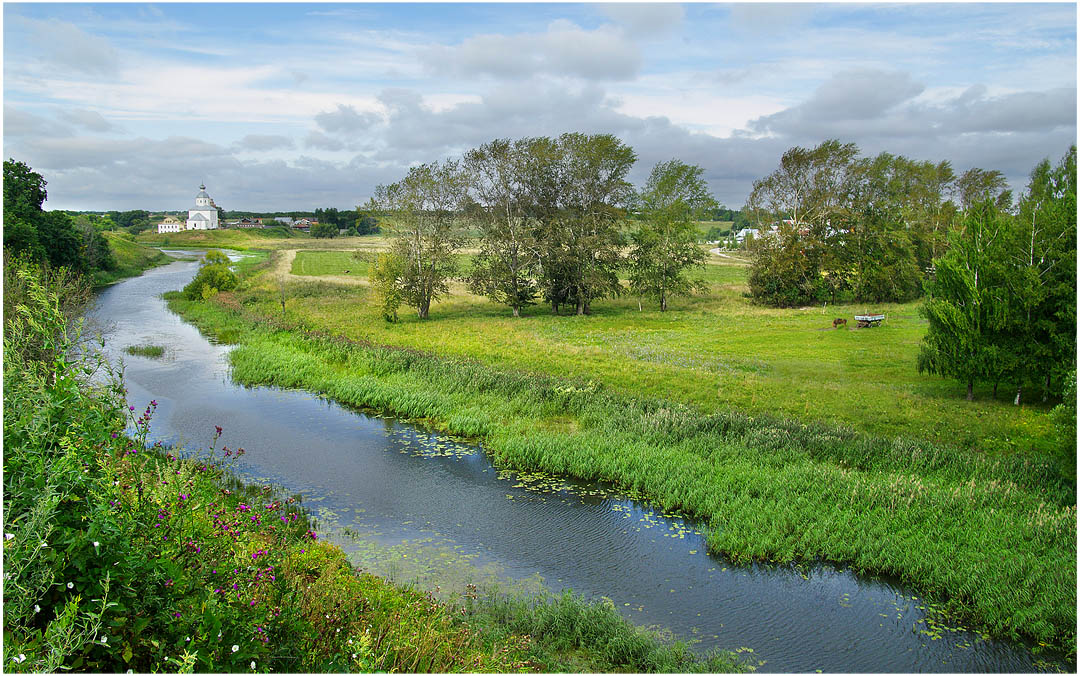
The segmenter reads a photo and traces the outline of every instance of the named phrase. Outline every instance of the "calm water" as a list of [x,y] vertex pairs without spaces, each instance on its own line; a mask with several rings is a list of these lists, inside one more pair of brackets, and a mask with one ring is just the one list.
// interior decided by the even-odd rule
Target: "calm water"
[[[239,387],[230,381],[226,347],[213,344],[167,310],[159,294],[180,288],[194,275],[197,263],[177,262],[116,285],[101,293],[92,316],[106,331],[106,350],[112,359],[124,359],[129,402],[140,410],[153,398],[159,403],[153,422],[154,438],[199,447],[208,444],[216,424],[225,429],[220,444],[248,449],[241,470],[245,476],[303,494],[323,527],[363,565],[399,580],[451,587],[470,580],[527,580],[522,586],[570,587],[591,597],[607,597],[635,624],[663,627],[700,648],[738,650],[761,671],[897,672],[984,672],[1033,671],[1048,665],[1074,671],[1076,666],[1049,655],[1034,656],[1025,645],[987,640],[950,622],[935,624],[922,612],[919,593],[887,580],[865,578],[831,566],[804,569],[733,565],[707,553],[699,526],[675,516],[666,516],[600,487],[496,470],[479,449],[408,424],[358,413],[303,392]],[[125,346],[147,343],[165,346],[164,358],[149,359],[122,353]]]

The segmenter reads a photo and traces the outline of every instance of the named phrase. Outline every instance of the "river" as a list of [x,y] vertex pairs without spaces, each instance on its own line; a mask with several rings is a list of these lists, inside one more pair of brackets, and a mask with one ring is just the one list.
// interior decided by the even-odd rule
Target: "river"
[[[161,293],[181,288],[197,271],[197,263],[181,260],[104,289],[89,317],[105,330],[106,354],[114,362],[122,359],[129,402],[141,411],[152,398],[159,403],[152,423],[152,439],[205,448],[218,425],[224,430],[219,443],[248,451],[238,469],[247,480],[273,484],[290,493],[301,494],[325,533],[362,566],[400,581],[454,590],[466,582],[495,583],[504,588],[571,588],[591,598],[607,597],[634,624],[661,627],[703,651],[715,648],[737,651],[762,672],[1010,672],[1076,668],[1055,655],[1036,655],[1022,643],[993,640],[924,612],[921,594],[892,580],[866,577],[832,566],[787,567],[735,565],[707,552],[700,525],[675,515],[665,515],[602,486],[501,471],[491,465],[480,447],[389,418],[365,415],[301,391],[241,387],[230,381],[227,346],[215,344],[166,309]],[[166,348],[161,359],[127,355],[124,348],[144,343]]]

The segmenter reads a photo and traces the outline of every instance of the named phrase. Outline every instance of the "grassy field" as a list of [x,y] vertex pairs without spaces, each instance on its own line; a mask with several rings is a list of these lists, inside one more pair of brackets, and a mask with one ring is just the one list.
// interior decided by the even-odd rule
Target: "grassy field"
[[104,234],[114,255],[117,265],[113,271],[98,271],[94,276],[93,282],[95,286],[104,286],[125,278],[140,275],[145,269],[170,262],[171,258],[160,251],[137,241],[133,241],[123,234],[116,232],[105,232]]
[[[916,303],[775,310],[753,306],[745,297],[747,269],[743,260],[714,258],[701,275],[712,286],[710,295],[672,300],[670,311],[660,314],[652,300],[632,297],[594,303],[592,317],[552,316],[546,306],[527,307],[518,321],[511,317],[508,309],[467,293],[464,284],[454,283],[454,295],[433,305],[431,321],[421,322],[404,308],[399,324],[387,324],[377,313],[366,286],[318,283],[319,276],[344,277],[363,282],[366,265],[346,251],[298,251],[290,273],[306,277],[290,285],[289,315],[342,336],[427,351],[442,355],[475,358],[487,364],[597,381],[618,391],[678,401],[706,413],[726,409],[791,417],[806,421],[845,424],[870,434],[942,441],[1001,453],[1046,448],[1057,442],[1042,402],[1013,406],[1004,387],[996,401],[987,387],[977,391],[975,402],[964,401],[962,384],[917,374],[914,360],[926,328]],[[832,319],[845,316],[852,327],[854,314],[872,310],[887,314],[887,321],[873,329],[832,328]],[[274,298],[255,295],[252,302],[264,312],[272,312]],[[248,282],[251,289],[273,287],[267,276]]]

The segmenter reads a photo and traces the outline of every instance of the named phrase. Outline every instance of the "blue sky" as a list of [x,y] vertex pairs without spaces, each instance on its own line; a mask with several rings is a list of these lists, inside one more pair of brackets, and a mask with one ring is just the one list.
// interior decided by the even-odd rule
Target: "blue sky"
[[958,173],[975,166],[1003,171],[1019,192],[1036,161],[1059,158],[1076,139],[1076,4],[193,4],[4,4],[4,155],[26,162],[49,180],[47,209],[186,209],[203,180],[216,201],[227,209],[262,210],[350,208],[367,200],[376,185],[400,179],[412,164],[450,157],[494,138],[554,135],[567,131],[615,134],[638,151],[633,179],[641,183],[653,165],[675,157],[702,167],[719,201],[741,207],[754,181],[774,170],[784,150],[833,138],[857,143],[866,156],[886,151],[921,160],[950,161]]

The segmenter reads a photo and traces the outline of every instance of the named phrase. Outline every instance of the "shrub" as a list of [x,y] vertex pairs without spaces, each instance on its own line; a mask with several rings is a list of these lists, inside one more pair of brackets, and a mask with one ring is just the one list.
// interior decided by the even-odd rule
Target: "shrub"
[[193,300],[207,299],[221,291],[228,291],[234,289],[238,283],[237,275],[230,270],[228,258],[219,251],[213,250],[206,254],[199,271],[189,284],[184,287],[183,292],[186,298]]

